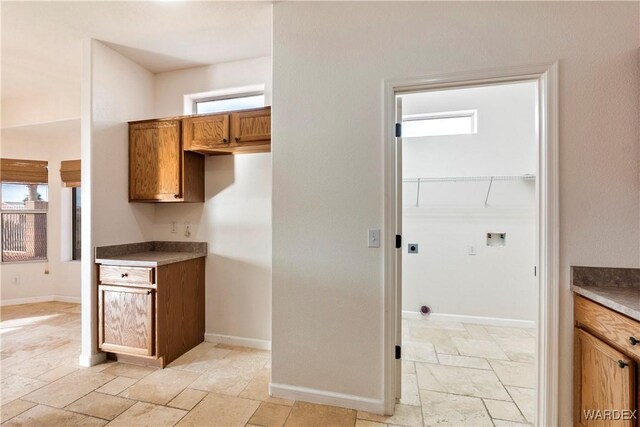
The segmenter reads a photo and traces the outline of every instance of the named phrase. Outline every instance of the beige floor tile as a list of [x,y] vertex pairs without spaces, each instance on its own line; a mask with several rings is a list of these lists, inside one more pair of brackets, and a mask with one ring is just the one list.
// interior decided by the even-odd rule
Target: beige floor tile
[[156,369],[124,363],[114,363],[102,371],[103,373],[111,375],[116,376],[126,377],[136,379],[141,379],[152,373],[156,371]]
[[435,378],[429,368],[430,364],[416,363],[416,373],[418,384],[418,388],[428,390],[435,391],[439,391],[443,392],[446,391],[445,387]]
[[421,406],[419,395],[417,376],[413,374],[403,374],[402,377],[401,396],[400,403],[405,405]]
[[503,337],[522,337],[524,338],[531,337],[530,332],[531,331],[535,332],[535,328],[517,328],[511,327],[489,326],[484,326],[485,330],[491,335]]
[[482,398],[486,398],[498,400],[511,400],[508,394],[493,371],[468,368],[437,365],[428,365],[428,368],[441,386],[443,386],[446,392],[450,393]]
[[260,402],[236,397],[216,394],[209,394],[180,421],[179,426],[203,426],[207,425],[226,426],[244,426],[249,420],[260,404]]
[[483,325],[473,324],[463,324],[468,333],[470,338],[477,339],[488,340],[492,340],[492,338]]
[[112,380],[113,376],[100,373],[95,373],[88,371],[76,371],[30,394],[25,395],[23,399],[59,408],[63,408],[81,397]]
[[1,399],[2,405],[23,396],[48,384],[47,382],[30,378],[18,376],[10,376],[0,381]]
[[535,350],[536,342],[535,338],[529,337],[504,337],[495,335],[493,338],[498,344],[501,349],[506,353],[516,353],[535,354]]
[[356,419],[355,427],[386,427],[387,425],[388,424],[366,420],[360,419]]
[[137,382],[137,380],[132,378],[124,377],[117,377],[112,380],[96,390],[98,392],[114,395],[116,395],[120,393]]
[[521,422],[524,422],[525,420],[517,406],[512,402],[500,401],[494,400],[484,399],[484,402],[488,410],[491,417],[495,419],[498,418],[498,419]]
[[52,382],[57,380],[65,376],[78,370],[77,367],[70,366],[66,366],[62,365],[64,366],[59,366],[39,376],[38,379],[45,381]]
[[157,370],[142,379],[132,386],[120,393],[121,397],[164,405],[175,397],[201,375],[197,373],[166,368],[161,370]]
[[388,416],[380,415],[367,412],[358,411],[357,418],[360,419],[393,425],[406,426],[410,427],[423,425],[422,418],[422,412],[421,407],[399,404],[395,404],[394,415]]
[[195,389],[216,393],[224,394],[232,396],[238,396],[248,385],[250,380],[243,376],[238,371],[234,370],[227,371],[223,369],[217,369],[214,371],[209,371],[202,374],[188,387]]
[[535,415],[535,390],[531,389],[508,386],[505,386],[507,390],[520,410],[527,420],[528,422],[533,423]]
[[115,418],[131,406],[136,403],[135,401],[102,393],[92,392],[69,405],[64,409],[71,411],[80,413],[104,419],[111,420]]
[[[35,427],[50,426],[71,426],[98,425],[103,425],[107,421],[95,420],[84,415],[42,405],[37,405],[30,409],[15,417],[2,425],[5,426],[31,426]],[[95,421],[99,424],[94,424]]]
[[430,426],[472,426],[476,427],[493,425],[491,419],[484,406],[481,399],[472,397],[421,390],[421,397],[423,404],[422,408],[424,419],[424,424]]
[[346,426],[350,427],[354,426],[356,417],[356,411],[348,409],[325,405],[316,404],[297,401],[293,406],[288,418],[285,423],[286,427],[330,426],[336,426],[334,427]]
[[438,363],[438,361],[434,345],[432,343],[424,342],[403,342],[402,349],[402,359],[409,361],[414,361],[430,363]]
[[422,317],[419,319],[408,319],[409,328],[428,328],[447,331],[453,331],[466,332],[465,325],[460,322],[444,321],[434,320],[428,317]]
[[294,400],[285,399],[276,397],[270,397],[265,400],[265,402],[270,403],[272,403],[287,406],[293,406],[295,402]]
[[535,365],[527,363],[514,362],[510,361],[490,360],[489,362],[501,382],[505,385],[529,388],[535,388],[536,384],[536,378]]
[[482,358],[473,357],[456,355],[446,354],[440,354],[439,352],[438,357],[439,363],[443,365],[465,367],[480,369],[490,370],[492,369],[487,360]]
[[415,365],[413,361],[402,360],[402,373],[405,374],[416,374],[416,372]]
[[505,352],[510,360],[512,361],[533,364],[535,364],[535,354],[531,353],[506,352]]
[[[405,342],[419,342],[430,343],[434,345],[435,350],[439,353],[454,354],[458,354],[458,350],[452,340],[452,335],[447,331],[430,328],[413,328],[403,339],[403,346]],[[465,329],[465,332],[458,331],[454,336],[463,337],[468,337],[468,334]]]
[[4,422],[14,417],[37,405],[34,403],[17,399],[6,404],[2,405],[1,409],[0,418],[0,423]]
[[203,391],[192,389],[185,389],[166,405],[169,406],[185,410],[190,410],[194,407],[205,397],[207,393]]
[[529,427],[533,425],[528,423],[523,423],[506,420],[497,419],[493,419],[494,425],[496,427]]
[[283,426],[292,408],[288,406],[279,405],[270,403],[262,402],[249,421],[249,423],[257,426],[270,427],[278,427]]
[[258,376],[253,378],[239,395],[239,397],[256,400],[264,401],[269,399],[269,384],[270,380],[269,377]]
[[508,360],[507,356],[501,348],[497,345],[495,341],[472,339],[457,337],[453,337],[452,340],[461,355],[475,357]]
[[112,427],[170,427],[176,424],[188,412],[181,410],[142,402],[138,402],[124,412],[108,424]]

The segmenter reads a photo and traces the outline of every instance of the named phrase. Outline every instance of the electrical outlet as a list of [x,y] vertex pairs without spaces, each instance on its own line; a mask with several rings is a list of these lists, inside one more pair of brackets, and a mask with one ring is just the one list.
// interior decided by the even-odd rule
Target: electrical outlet
[[380,229],[369,229],[368,232],[368,247],[371,248],[379,248],[380,246]]
[[171,232],[172,234],[176,234],[177,232],[177,221],[171,221]]
[[20,276],[18,275],[14,275],[12,279],[12,284],[16,286],[18,286],[20,283]]
[[191,236],[191,225],[189,221],[185,222],[185,229],[184,234],[187,238]]
[[468,255],[471,256],[475,256],[477,254],[476,250],[476,246],[474,245],[469,245],[468,248]]

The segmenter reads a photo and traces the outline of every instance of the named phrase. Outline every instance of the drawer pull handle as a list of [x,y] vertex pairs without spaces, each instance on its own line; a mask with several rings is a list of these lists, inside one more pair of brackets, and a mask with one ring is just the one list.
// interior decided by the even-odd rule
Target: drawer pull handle
[[176,199],[180,198],[180,195],[178,194],[174,194],[174,198]]
[[128,277],[128,273],[123,273],[122,272],[121,277],[124,278]]
[[628,366],[628,363],[623,361],[624,360],[618,360],[618,362],[617,363],[620,368],[624,368]]
[[147,295],[149,295],[153,292],[150,290],[149,290],[147,291]]
[[640,340],[634,337],[635,336],[630,336],[632,337],[629,337],[629,341],[632,346],[634,346],[640,343]]

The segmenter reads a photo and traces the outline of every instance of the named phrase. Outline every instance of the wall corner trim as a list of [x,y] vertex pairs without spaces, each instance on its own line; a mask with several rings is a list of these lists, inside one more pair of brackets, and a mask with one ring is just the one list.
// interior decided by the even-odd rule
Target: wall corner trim
[[384,401],[381,399],[374,399],[353,395],[333,392],[311,388],[301,387],[285,384],[269,383],[269,394],[274,397],[282,398],[292,400],[299,400],[308,402],[335,406],[380,414],[384,414]]
[[89,367],[97,365],[106,362],[106,353],[99,353],[91,355],[85,355],[81,354],[79,357],[79,365],[83,367]]

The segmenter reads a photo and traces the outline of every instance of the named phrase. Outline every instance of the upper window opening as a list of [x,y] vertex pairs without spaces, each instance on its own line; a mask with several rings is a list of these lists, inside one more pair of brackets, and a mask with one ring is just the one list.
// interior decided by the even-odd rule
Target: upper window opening
[[403,115],[402,128],[402,138],[453,135],[473,134],[477,133],[477,110],[470,110],[468,111],[459,111],[435,113],[407,115]]
[[240,110],[263,107],[265,103],[265,98],[264,94],[244,94],[232,96],[204,99],[195,101],[195,113],[198,114],[216,113],[220,112]]

